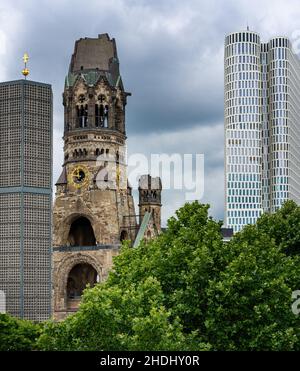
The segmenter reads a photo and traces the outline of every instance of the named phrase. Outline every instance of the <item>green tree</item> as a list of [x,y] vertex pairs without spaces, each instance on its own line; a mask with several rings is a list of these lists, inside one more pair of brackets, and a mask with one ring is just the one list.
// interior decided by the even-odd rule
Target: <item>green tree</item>
[[220,275],[210,282],[207,292],[208,300],[208,308],[205,321],[208,338],[215,348],[221,350],[295,350],[299,349],[299,339],[300,320],[292,313],[291,306],[292,291],[300,287],[300,261],[298,257],[294,258],[287,257],[269,236],[263,233],[255,226],[248,226],[227,245],[224,252],[229,258]]
[[293,203],[288,203],[274,215],[263,215],[256,225],[246,227],[228,243],[223,242],[221,234],[221,223],[209,218],[209,206],[195,202],[183,206],[168,222],[167,230],[157,238],[147,243],[143,241],[137,249],[124,245],[120,255],[114,260],[114,269],[110,274],[107,282],[86,290],[79,311],[60,323],[47,323],[38,342],[39,349],[52,350],[261,350],[300,350],[299,318],[291,312],[292,292],[300,288],[300,256],[296,254],[299,240],[300,220],[299,208]]
[[267,233],[270,237],[275,239],[276,245],[280,247],[286,254],[291,255],[300,255],[300,227],[299,223],[300,219],[300,208],[295,202],[291,201],[287,201],[283,206],[283,207],[273,214],[266,213],[258,220],[257,224],[257,228],[261,231]]
[[83,301],[78,312],[61,323],[50,323],[45,327],[44,332],[40,338],[38,344],[39,348],[45,350],[105,350],[160,350],[164,348],[168,350],[176,350],[198,348],[195,335],[184,336],[179,320],[170,321],[170,313],[162,306],[163,294],[159,284],[155,279],[149,277],[136,285],[129,285],[124,289],[106,284],[97,286],[92,289],[86,290]]
[[29,321],[21,320],[14,318],[7,314],[0,314],[0,351],[21,351],[34,350],[36,345],[37,338],[39,337],[41,329],[40,325],[34,324]]
[[[256,226],[249,226],[235,236],[230,243],[222,243],[220,224],[208,217],[208,207],[195,202],[186,205],[177,212],[176,217],[170,219],[166,233],[148,244],[143,244],[134,251],[128,249],[115,260],[115,271],[110,276],[109,283],[126,288],[127,282],[138,282],[150,274],[160,282],[164,295],[163,303],[173,316],[180,319],[185,335],[198,330],[199,342],[210,344],[215,350],[287,350],[296,349],[299,343],[298,330],[300,326],[299,319],[291,312],[291,299],[292,291],[300,287],[300,262],[298,257],[289,257],[282,251],[288,251],[287,246],[293,246],[300,229],[300,208],[290,202],[274,215],[263,216]],[[272,231],[270,218],[287,219],[292,225],[281,224],[281,232],[274,236]]]
[[172,310],[172,315],[180,319],[186,333],[197,331],[203,332],[205,328],[205,311],[199,310],[207,306],[206,290],[209,282],[219,271],[222,258],[223,245],[221,233],[221,224],[208,217],[209,206],[196,203],[186,204],[186,205],[176,212],[176,217],[172,217],[168,222],[168,227],[165,233],[149,243],[142,243],[139,248],[133,250],[129,248],[124,249],[122,253],[115,261],[115,269],[109,278],[109,284],[125,288],[129,281],[136,284],[151,274],[160,282],[164,295],[164,303],[167,308]]

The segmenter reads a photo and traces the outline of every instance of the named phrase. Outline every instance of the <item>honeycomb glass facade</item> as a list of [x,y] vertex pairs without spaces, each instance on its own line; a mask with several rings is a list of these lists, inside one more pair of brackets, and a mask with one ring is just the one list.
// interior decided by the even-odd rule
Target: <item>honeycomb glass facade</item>
[[47,319],[51,316],[51,261],[52,245],[51,241],[52,199],[52,91],[50,85],[23,80],[0,83],[0,236],[0,288],[6,295],[6,311],[17,317],[40,321]]
[[299,167],[300,155],[300,101],[300,63],[298,57],[293,53],[290,41],[286,38],[280,37],[272,39],[269,43],[261,43],[259,35],[255,32],[245,31],[227,35],[225,42],[225,196],[225,213],[226,225],[236,232],[246,225],[254,223],[263,212],[275,212],[288,198],[300,203],[300,171]]

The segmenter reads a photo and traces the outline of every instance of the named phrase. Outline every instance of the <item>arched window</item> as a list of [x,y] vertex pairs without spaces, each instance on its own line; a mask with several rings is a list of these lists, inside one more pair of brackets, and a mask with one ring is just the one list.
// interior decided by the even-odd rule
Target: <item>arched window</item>
[[87,104],[85,105],[78,105],[76,106],[77,112],[77,127],[82,128],[83,128],[87,127],[88,121],[88,106]]
[[95,126],[97,127],[101,127],[100,116],[100,108],[98,104],[95,104]]
[[72,224],[70,228],[69,234],[68,241],[71,246],[95,246],[96,244],[96,240],[94,232],[90,222],[87,218],[83,217],[79,217],[79,218],[75,220]]
[[106,104],[104,104],[105,99],[106,98],[102,95],[98,97],[99,103],[95,105],[95,126],[98,127],[103,127],[107,128],[108,126],[108,122],[109,106]]
[[70,272],[68,276],[67,285],[67,310],[77,310],[81,297],[83,293],[87,286],[94,287],[96,283],[100,281],[98,274],[94,267],[89,264],[85,263],[81,263],[74,266]]
[[104,127],[108,128],[106,127],[108,127],[108,122],[109,106],[107,105],[105,105],[104,110]]
[[104,127],[104,108],[102,104],[101,104],[99,108],[100,125],[102,127]]

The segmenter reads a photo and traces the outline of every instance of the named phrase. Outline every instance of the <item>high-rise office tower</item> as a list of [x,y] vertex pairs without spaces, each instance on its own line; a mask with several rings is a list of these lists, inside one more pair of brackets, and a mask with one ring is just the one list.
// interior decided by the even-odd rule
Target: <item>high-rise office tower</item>
[[52,91],[50,85],[24,80],[0,83],[0,236],[0,290],[5,293],[6,301],[6,311],[17,317],[39,321],[48,319],[51,315],[51,248],[52,178]]
[[267,43],[262,43],[258,34],[250,31],[229,34],[225,40],[225,198],[225,213],[226,225],[238,231],[245,225],[254,223],[263,212],[273,212],[280,208],[285,201],[290,199],[300,203],[300,61],[293,51],[291,43],[286,37],[275,37]]

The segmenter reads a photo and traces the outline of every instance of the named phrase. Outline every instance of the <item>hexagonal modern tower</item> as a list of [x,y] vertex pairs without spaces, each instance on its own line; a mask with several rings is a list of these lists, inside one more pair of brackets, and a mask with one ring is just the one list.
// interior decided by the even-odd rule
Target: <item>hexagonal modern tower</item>
[[42,321],[50,318],[52,313],[51,257],[52,253],[52,132],[52,90],[51,85],[27,80],[18,80],[0,83],[0,233],[0,295],[2,299],[2,309],[0,304],[0,311],[6,311],[14,316],[35,321]]

